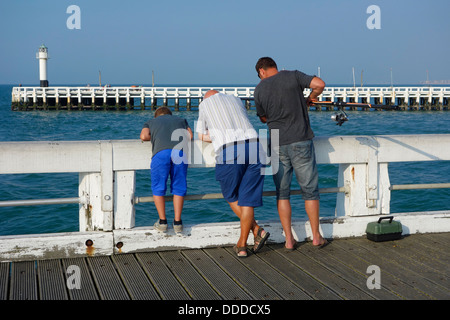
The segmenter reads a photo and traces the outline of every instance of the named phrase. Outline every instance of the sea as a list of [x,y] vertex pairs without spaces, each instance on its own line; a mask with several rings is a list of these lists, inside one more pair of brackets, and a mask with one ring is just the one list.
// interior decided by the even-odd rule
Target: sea
[[[65,141],[138,139],[144,122],[153,117],[154,110],[107,111],[11,111],[11,93],[14,85],[0,85],[0,141]],[[315,136],[351,135],[450,134],[450,111],[346,111],[349,121],[340,126],[330,119],[334,111],[320,111],[310,110],[309,115]],[[78,214],[79,204],[67,204],[65,205],[52,205],[0,207],[0,235],[13,235],[70,232],[79,231]],[[49,174],[20,174],[0,175],[0,201],[78,197],[78,173]],[[389,176],[391,184],[432,183],[450,183],[450,163],[445,161],[434,162],[406,162],[389,164]],[[436,189],[434,190],[404,190],[392,191],[391,200],[391,213],[447,210],[450,210],[450,189]],[[182,218],[184,224],[191,224],[239,221],[223,199],[185,201]],[[188,194],[220,193],[220,188],[214,176],[214,168],[189,168],[188,173]],[[136,227],[152,226],[158,217],[153,203],[138,203],[136,207]],[[319,188],[337,187],[338,165],[319,164]],[[264,197],[263,206],[255,209],[255,218],[260,221],[273,221],[278,219],[275,197]],[[136,174],[136,197],[151,196],[150,170],[138,170]],[[320,207],[320,217],[335,217],[336,194],[321,194]],[[307,217],[301,197],[292,195],[293,219],[303,219]],[[184,117],[193,129],[198,116],[197,108],[187,111],[181,106],[179,111],[173,111],[173,114]],[[266,129],[266,125],[260,122],[254,108],[249,108],[248,115],[256,130]],[[265,176],[264,191],[276,190],[271,177]],[[166,206],[168,220],[173,219],[172,203],[168,202]],[[299,189],[297,182],[293,178],[292,189]],[[216,87],[217,85],[206,84],[197,86]],[[182,87],[195,85],[178,85]]]

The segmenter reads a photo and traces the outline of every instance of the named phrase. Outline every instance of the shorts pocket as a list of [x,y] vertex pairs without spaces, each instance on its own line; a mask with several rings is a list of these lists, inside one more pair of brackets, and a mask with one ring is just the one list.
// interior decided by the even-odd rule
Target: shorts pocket
[[312,154],[312,142],[310,141],[301,141],[303,142],[299,142],[292,146],[292,149],[296,157],[304,159],[308,159],[311,158]]

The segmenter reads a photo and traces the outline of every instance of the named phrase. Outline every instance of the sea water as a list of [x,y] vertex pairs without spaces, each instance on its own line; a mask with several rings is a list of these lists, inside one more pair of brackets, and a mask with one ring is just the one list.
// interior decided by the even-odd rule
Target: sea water
[[[115,111],[11,111],[11,85],[0,85],[0,141],[68,141],[138,139],[143,124],[152,117],[155,111],[147,110]],[[444,134],[450,134],[450,111],[346,111],[350,120],[339,127],[330,118],[333,112],[325,111],[310,111],[309,116],[315,136],[350,135]],[[16,207],[0,207],[0,235],[30,234],[78,231],[78,204],[48,205]],[[24,174],[0,175],[0,201],[78,197],[78,173],[49,173],[47,174]],[[450,183],[450,163],[443,161],[435,162],[389,163],[389,175],[391,184],[432,183]],[[436,190],[415,190],[393,191],[391,197],[391,213],[426,211],[450,210],[450,189],[438,189]],[[237,218],[223,199],[185,201],[182,219],[185,224],[237,221]],[[220,193],[220,188],[214,176],[214,168],[190,168],[188,172],[188,194]],[[151,226],[158,218],[153,202],[136,204],[136,226]],[[338,165],[328,165],[322,164],[318,166],[320,188],[337,187]],[[275,197],[264,197],[264,205],[255,210],[256,220],[278,220]],[[136,175],[136,196],[151,196],[150,170],[137,170]],[[321,194],[320,215],[324,217],[335,216],[336,194]],[[293,220],[306,218],[303,201],[300,196],[292,196]],[[193,129],[199,113],[196,108],[190,111],[180,109],[172,112],[176,115],[185,118]],[[253,107],[248,112],[249,117],[256,130],[268,128],[260,122]],[[264,188],[266,192],[275,189],[271,176],[266,176]],[[168,220],[173,219],[172,202],[166,205]],[[294,178],[292,185],[293,189],[300,189]]]

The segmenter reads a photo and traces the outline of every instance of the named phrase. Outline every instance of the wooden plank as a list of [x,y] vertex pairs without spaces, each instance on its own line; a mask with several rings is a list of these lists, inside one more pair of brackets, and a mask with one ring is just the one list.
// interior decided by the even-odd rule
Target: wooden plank
[[363,242],[367,247],[370,246],[370,250],[376,252],[385,259],[390,259],[390,261],[402,266],[404,269],[408,270],[408,275],[416,285],[436,299],[450,299],[450,285],[449,278],[440,272],[443,270],[448,270],[447,266],[441,265],[442,268],[431,267],[430,264],[433,264],[434,260],[432,257],[424,258],[420,262],[417,258],[417,254],[415,250],[417,241],[412,243],[402,242],[403,239],[398,241],[375,243],[371,243],[367,241]]
[[448,251],[450,241],[446,243],[444,239],[439,239],[438,237],[429,235],[414,235],[414,237],[407,236],[402,239],[402,243],[414,243],[410,246],[410,250],[415,251],[417,255],[422,256],[422,260],[427,261],[431,264],[433,264],[435,269],[439,270],[439,272],[444,274],[448,277],[450,277],[450,271],[448,267],[450,264],[450,253]]
[[10,296],[10,300],[38,300],[38,294],[36,278],[35,261],[24,261],[22,262],[16,262],[12,263],[11,268],[11,277]]
[[280,254],[278,251],[285,250],[283,245],[273,245],[265,246],[271,250],[263,250],[258,253],[258,257],[264,260],[274,268],[275,268],[286,277],[288,278],[314,299],[319,300],[336,300],[343,299],[323,284],[312,277],[303,270]]
[[[422,236],[421,238],[427,239],[431,239],[433,242],[442,244],[448,248],[448,246],[450,243],[450,233],[427,233],[420,236]],[[448,256],[450,253],[446,252]]]
[[99,292],[100,298],[103,300],[129,300],[129,296],[121,281],[109,256],[100,256],[93,258],[87,258],[87,262],[91,269],[94,281]]
[[263,300],[280,300],[283,298],[247,268],[238,262],[235,257],[228,252],[223,248],[212,248],[210,249],[204,249],[204,252],[214,259],[215,262],[246,290],[248,294],[252,296],[252,299]]
[[[362,248],[353,245],[342,239],[338,241],[334,241],[333,246],[337,252],[342,252],[343,259],[347,259],[348,263],[356,267],[361,270],[367,269],[370,265],[377,265],[379,262],[377,258],[372,255],[368,254],[368,252]],[[395,276],[386,270],[381,272],[381,286],[385,287],[399,295],[401,297],[409,300],[424,299],[423,293],[404,281],[405,280]]]
[[306,255],[302,254],[299,249],[291,252],[287,252],[280,249],[279,253],[294,263],[300,268],[335,292],[344,299],[357,300],[369,300],[374,298],[351,283],[343,279],[333,272],[329,270]]
[[[437,247],[438,248],[442,246],[448,246],[450,242],[450,233],[427,233],[423,234],[416,234],[413,236],[419,238],[421,243],[428,246],[433,249]],[[446,252],[446,255],[450,255],[450,253]]]
[[160,300],[159,296],[149,279],[144,272],[134,256],[135,255],[129,254],[121,254],[112,256],[112,259],[124,283],[127,290],[130,295],[131,299],[136,300]]
[[[356,252],[353,247],[350,247],[345,250],[340,244],[345,240],[339,240],[337,241],[333,241],[333,246],[329,246],[330,254],[334,259],[339,259],[342,263],[359,272],[366,274],[369,266],[375,263],[365,254],[361,254],[360,252]],[[381,287],[386,289],[403,299],[417,299],[417,291],[412,287],[389,273],[383,273],[382,278]]]
[[[65,258],[67,259],[62,259],[62,263],[64,271],[67,274],[68,267],[77,267],[76,272],[80,272],[79,276],[80,284],[78,289],[74,284],[68,289],[69,295],[70,300],[98,300],[99,298],[97,291],[92,278],[85,258]],[[70,276],[75,276],[74,271],[70,271]]]
[[219,294],[224,300],[248,300],[252,298],[235,282],[205,253],[201,250],[184,250],[182,253],[198,271]]
[[[82,258],[65,258],[61,260],[28,261],[0,263],[0,300],[28,300],[69,299],[73,300],[118,299],[169,299],[184,300],[195,299],[258,300],[305,299],[309,298],[326,300],[335,299],[401,299],[416,300],[433,299],[448,300],[450,296],[447,261],[449,257],[448,244],[450,233],[442,234],[411,235],[396,241],[374,243],[364,238],[338,239],[323,249],[315,249],[308,243],[302,243],[296,251],[286,251],[281,244],[266,245],[258,254],[251,254],[245,259],[237,259],[231,247],[223,248],[193,249],[179,251],[153,252]],[[368,290],[366,283],[369,275],[367,269],[372,264],[381,268],[381,289]],[[67,272],[69,266],[79,266],[81,289],[69,289],[66,279],[71,275]],[[292,289],[301,296],[291,296]]]
[[335,273],[342,278],[356,286],[363,291],[376,299],[389,300],[400,299],[403,298],[391,290],[383,286],[379,289],[369,289],[367,285],[368,276],[366,273],[368,265],[367,263],[363,263],[360,259],[355,259],[354,257],[338,247],[331,244],[322,249],[318,249],[309,244],[302,246],[299,252],[315,260],[329,270]]
[[68,300],[68,295],[66,287],[66,282],[64,278],[63,271],[61,265],[61,261],[56,259],[49,260],[37,260],[37,270],[38,284],[40,300]]
[[[262,251],[257,254],[250,254],[247,258],[237,260],[241,263],[254,273],[263,281],[279,294],[283,299],[288,300],[311,300],[311,297],[309,296],[291,281],[285,277],[259,257],[259,255]],[[231,248],[227,248],[227,250],[230,254],[234,254],[234,250]]]
[[[404,255],[400,255],[399,250],[399,246],[394,244],[397,242],[372,242],[364,239],[359,241],[353,240],[354,243],[368,250],[372,254],[376,255],[378,259],[383,261],[390,272],[398,274],[400,272],[408,280],[407,282],[425,293],[432,299],[450,299],[450,294],[448,290],[448,282],[441,284],[443,287],[434,283],[429,280],[422,274],[425,270],[423,265],[418,264],[413,258],[409,258]],[[381,269],[385,269],[383,267],[379,266]]]
[[187,292],[170,271],[168,267],[166,266],[157,252],[136,253],[135,255],[147,275],[151,280],[154,286],[163,300],[189,300],[191,298]]
[[166,251],[164,252],[160,252],[160,255],[172,272],[183,285],[185,288],[195,300],[217,300],[222,298],[220,296],[209,284],[195,269],[188,261],[187,259],[182,256],[180,251]]
[[375,265],[379,267],[381,271],[381,282],[382,284],[387,275],[398,279],[407,284],[414,290],[409,294],[408,299],[413,300],[419,300],[430,299],[431,297],[421,290],[414,285],[414,279],[408,278],[412,275],[405,273],[404,267],[403,269],[401,265],[391,263],[388,259],[382,259],[381,257],[361,246],[357,245],[358,241],[364,240],[365,241],[370,241],[366,239],[340,239],[337,243],[332,245],[337,245],[345,250],[363,258],[369,265]]
[[5,263],[0,263],[0,300],[7,300],[9,287],[9,283],[10,263],[8,262],[3,262]]
[[412,239],[409,237],[405,237],[400,240],[385,244],[385,246],[389,248],[391,246],[399,256],[413,261],[413,266],[420,269],[420,273],[441,286],[444,282],[446,287],[450,287],[449,279],[450,275],[449,267],[450,261],[446,262],[444,256],[446,255],[445,251],[449,249],[442,247],[437,251],[431,250],[428,246],[424,246],[419,242],[423,239]]

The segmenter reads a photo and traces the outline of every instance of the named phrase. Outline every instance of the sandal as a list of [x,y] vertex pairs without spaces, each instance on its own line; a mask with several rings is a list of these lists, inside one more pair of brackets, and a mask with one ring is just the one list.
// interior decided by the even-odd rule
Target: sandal
[[[270,233],[265,231],[262,227],[259,227],[257,234],[254,240],[254,243],[253,252],[256,253],[264,246],[264,244],[270,235]],[[261,235],[263,230],[265,233],[263,237]]]
[[238,257],[240,258],[247,257],[247,248],[245,247],[240,247],[234,246],[233,248],[237,256]]

